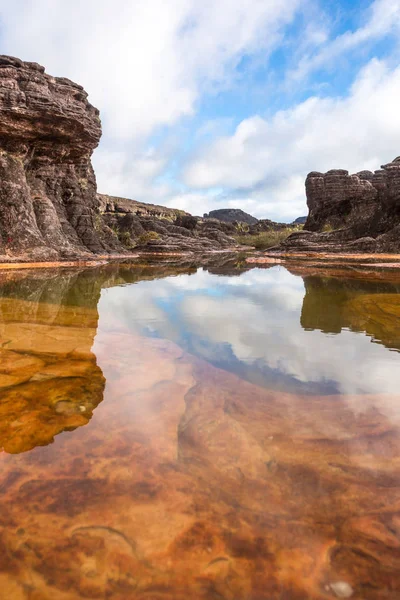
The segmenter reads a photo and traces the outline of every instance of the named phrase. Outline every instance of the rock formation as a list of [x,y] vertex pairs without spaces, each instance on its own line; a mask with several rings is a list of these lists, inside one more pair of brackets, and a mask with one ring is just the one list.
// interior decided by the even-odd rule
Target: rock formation
[[235,242],[216,226],[200,226],[196,232],[173,225],[178,216],[188,215],[183,211],[97,194],[95,175],[91,163],[91,156],[101,137],[101,125],[98,110],[91,105],[83,88],[67,79],[48,75],[41,65],[6,56],[0,56],[0,261],[19,260],[53,261],[58,259],[87,258],[97,255],[126,253],[137,247],[153,246],[156,251],[183,251],[201,252],[235,246]]
[[232,235],[236,233],[235,227],[231,224],[214,219],[203,220],[197,217],[193,217],[184,211],[155,205],[142,203],[128,199],[99,195],[103,221],[114,231],[125,248],[149,252],[182,252],[201,253],[214,250],[233,249],[238,245]]
[[217,219],[224,222],[231,223],[235,222],[246,223],[250,225],[255,225],[258,221],[258,219],[240,209],[218,209],[216,210],[211,210],[208,214],[204,214],[204,218]]
[[189,215],[186,211],[137,201],[135,200],[118,197],[102,194],[97,194],[100,210],[103,213],[118,213],[122,214],[131,213],[138,216],[149,217],[159,219],[165,219],[173,222],[178,216]]
[[351,176],[347,170],[331,170],[325,174],[311,171],[306,180],[306,190],[309,212],[304,231],[293,234],[281,245],[284,250],[309,250],[334,251],[398,252],[400,248],[400,156],[390,163],[373,173],[365,170]]
[[[238,209],[223,209],[212,211],[203,219],[191,217],[184,211],[98,194],[90,156],[99,142],[101,134],[100,112],[88,102],[86,93],[82,87],[65,78],[49,76],[39,64],[0,55],[0,260],[51,260],[90,257],[97,255],[126,253],[135,249],[159,252],[204,252],[236,247],[233,234],[253,234],[288,226],[265,220],[259,220]],[[313,172],[308,175],[306,185],[309,213],[304,230],[292,234],[278,249],[284,251],[311,250],[322,251],[400,252],[400,157],[375,172],[365,171],[352,175],[343,170],[331,170],[325,174]],[[190,217],[186,225],[183,216]]]
[[98,110],[91,105],[83,88],[67,79],[46,75],[43,67],[35,63],[25,62],[13,57],[0,56],[0,254],[6,257],[18,256],[41,260],[49,260],[121,250],[120,242],[103,223],[99,216],[95,177],[90,158],[100,139],[101,125]]

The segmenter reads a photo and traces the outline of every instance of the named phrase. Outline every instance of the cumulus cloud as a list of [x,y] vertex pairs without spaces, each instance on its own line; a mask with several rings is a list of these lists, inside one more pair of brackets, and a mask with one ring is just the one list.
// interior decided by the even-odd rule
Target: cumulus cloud
[[[89,100],[100,109],[103,125],[103,139],[93,158],[100,191],[183,208],[197,214],[221,206],[242,208],[262,217],[288,220],[305,212],[303,180],[308,170],[338,165],[353,168],[372,167],[396,154],[393,141],[398,135],[393,97],[397,94],[398,74],[376,59],[359,76],[347,98],[311,98],[296,106],[287,89],[282,91],[284,104],[293,107],[267,118],[271,89],[262,97],[266,109],[242,119],[233,135],[221,136],[222,131],[231,130],[232,118],[236,123],[235,94],[231,91],[255,82],[248,73],[261,66],[267,80],[269,58],[275,50],[293,55],[274,67],[282,82],[288,79],[302,80],[337,57],[398,30],[400,0],[373,0],[360,15],[361,26],[331,39],[329,21],[318,0],[158,0],[69,0],[20,0],[16,2],[0,0],[0,52],[44,64],[48,73],[68,77],[82,84],[89,93]],[[229,111],[214,110],[211,100],[227,93]],[[201,143],[207,144],[193,153],[181,179],[179,165],[187,159],[186,154]],[[253,99],[251,85],[248,90],[249,103]]]
[[121,197],[129,195],[131,199],[158,204],[165,204],[165,200],[170,193],[170,187],[162,183],[156,183],[155,179],[160,175],[169,160],[165,154],[152,148],[148,149],[144,148],[140,149],[132,148],[128,151],[122,149],[100,146],[95,155],[94,164],[97,175],[99,191]]
[[318,49],[312,53],[306,53],[301,58],[296,68],[290,71],[288,75],[288,80],[293,80],[302,81],[314,71],[330,64],[344,54],[368,43],[381,38],[389,34],[397,34],[400,30],[400,0],[375,0],[368,9],[366,23],[354,31],[347,31],[332,39],[327,36],[321,35],[314,38],[315,46]]
[[103,136],[99,150],[95,152],[94,162],[100,191],[118,195],[126,195],[145,201],[171,204],[180,185],[159,182],[158,177],[174,155],[175,147],[159,147],[151,138],[163,128],[170,128],[193,116],[202,97],[228,88],[238,77],[237,67],[242,57],[262,53],[264,62],[281,39],[285,26],[290,23],[303,0],[270,1],[258,0],[146,0],[84,0],[21,0],[12,4],[7,0],[0,0],[0,30],[1,52],[44,64],[48,73],[68,77],[82,84],[89,93],[90,101],[100,109],[103,126]]
[[186,167],[183,176],[187,186],[200,189],[216,187],[231,188],[232,198],[239,197],[259,203],[264,196],[264,209],[281,207],[285,197],[289,203],[295,205],[304,195],[304,178],[310,170],[326,171],[331,168],[344,167],[352,171],[378,168],[382,162],[392,160],[399,152],[400,122],[398,118],[397,98],[400,94],[400,67],[391,70],[385,62],[373,59],[359,74],[347,96],[336,98],[312,97],[288,110],[277,112],[270,120],[257,115],[243,120],[231,136],[222,136],[196,154]]
[[2,50],[44,64],[49,72],[70,77],[84,85],[93,101],[101,110],[106,133],[110,137],[129,139],[146,136],[158,126],[172,124],[185,115],[192,115],[200,93],[212,85],[224,86],[234,74],[234,67],[243,54],[263,50],[266,54],[276,44],[282,26],[291,20],[300,0],[288,0],[284,3],[274,0],[202,0],[148,0],[144,2],[137,0],[69,0],[21,0],[14,4],[4,0],[0,4]]

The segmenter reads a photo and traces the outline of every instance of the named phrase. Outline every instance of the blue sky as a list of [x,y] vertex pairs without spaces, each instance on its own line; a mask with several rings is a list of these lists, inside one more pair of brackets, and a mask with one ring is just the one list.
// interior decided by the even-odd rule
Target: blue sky
[[303,183],[308,172],[339,167],[355,172],[364,168],[375,169],[400,154],[400,118],[398,108],[400,93],[400,0],[335,0],[161,0],[21,0],[13,3],[0,0],[0,52],[43,64],[49,74],[69,77],[84,86],[92,103],[100,109],[103,125],[103,138],[93,158],[100,191],[181,208],[199,215],[214,208],[239,207],[259,217],[288,221],[307,213]]

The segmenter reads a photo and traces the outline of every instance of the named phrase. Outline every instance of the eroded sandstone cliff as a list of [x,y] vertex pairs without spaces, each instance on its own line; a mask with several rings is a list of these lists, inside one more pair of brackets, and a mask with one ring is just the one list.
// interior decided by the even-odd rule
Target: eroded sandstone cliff
[[42,66],[12,57],[0,56],[0,261],[19,260],[31,260],[50,261],[75,258],[89,258],[95,255],[130,253],[135,248],[160,252],[171,251],[200,252],[225,249],[235,245],[235,241],[211,223],[194,231],[177,225],[179,219],[188,214],[183,211],[97,194],[96,181],[91,162],[91,156],[101,137],[101,124],[98,110],[91,105],[83,88],[67,79],[48,75]]
[[351,175],[345,170],[331,170],[326,173],[311,172],[306,179],[306,190],[309,212],[304,231],[293,234],[281,246],[287,250],[355,251],[378,252],[400,252],[400,156],[374,172],[364,171]]
[[98,194],[102,220],[115,232],[121,242],[128,251],[133,249],[148,253],[193,253],[197,255],[213,251],[230,250],[238,246],[233,236],[237,229],[231,224],[224,223],[215,219],[201,219],[190,215],[184,211],[152,204],[148,204],[128,199]]
[[141,202],[136,200],[102,194],[97,194],[100,210],[104,214],[119,214],[123,215],[127,213],[131,213],[141,217],[148,217],[167,220],[171,222],[175,221],[177,217],[184,215],[190,215],[186,211],[148,203]]
[[101,126],[98,110],[88,102],[86,93],[82,87],[65,78],[53,77],[45,73],[44,67],[12,57],[0,56],[0,255],[7,257],[14,256],[48,260],[116,251],[121,250],[121,244],[99,216],[95,177],[90,159],[93,151],[100,142]]

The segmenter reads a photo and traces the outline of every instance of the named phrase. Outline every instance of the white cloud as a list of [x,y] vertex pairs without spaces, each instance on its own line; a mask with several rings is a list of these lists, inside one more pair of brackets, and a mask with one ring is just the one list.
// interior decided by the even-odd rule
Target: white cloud
[[48,72],[69,77],[81,83],[90,93],[91,101],[101,109],[106,136],[132,140],[148,135],[158,126],[173,124],[181,117],[193,114],[200,93],[213,84],[224,85],[234,74],[233,68],[243,54],[263,50],[266,54],[277,41],[282,26],[291,20],[300,0],[287,0],[284,4],[278,0],[203,0],[199,3],[195,0],[87,0],[37,0],[12,3],[3,0],[0,4],[0,17],[2,25],[2,52],[15,54],[26,60],[35,60],[45,65]]
[[241,202],[255,202],[266,216],[278,210],[281,214],[290,213],[292,207],[298,209],[304,194],[304,180],[307,173],[312,170],[324,171],[338,167],[356,171],[366,168],[374,169],[394,158],[399,152],[400,125],[397,99],[400,94],[400,66],[391,71],[385,62],[374,59],[360,72],[347,97],[331,98],[313,97],[289,110],[281,111],[268,120],[256,115],[242,121],[231,136],[220,137],[197,154],[187,166],[184,175],[185,184],[194,188],[203,189],[215,187],[232,188],[234,197],[240,191]]
[[354,31],[347,31],[330,40],[326,37],[318,35],[314,38],[315,46],[319,48],[314,54],[311,53],[303,55],[296,68],[288,74],[288,80],[294,80],[301,81],[313,71],[332,64],[340,56],[368,43],[381,38],[387,35],[400,32],[400,0],[375,0],[369,8],[366,23]]
[[171,204],[180,186],[155,181],[173,155],[174,148],[154,148],[150,138],[162,128],[176,127],[182,120],[195,114],[200,99],[207,93],[228,88],[238,76],[236,68],[242,57],[262,53],[264,62],[283,34],[285,25],[291,22],[297,10],[306,0],[231,0],[146,0],[68,0],[21,0],[13,3],[6,0],[0,0],[1,52],[44,64],[48,73],[68,77],[84,86],[92,103],[100,109],[103,126],[103,139],[93,158],[100,191],[116,195],[132,197],[145,201]]
[[[93,157],[100,191],[183,208],[195,214],[201,214],[219,206],[240,207],[260,217],[289,220],[305,212],[303,180],[308,170],[342,166],[352,168],[373,167],[397,154],[398,123],[394,98],[398,91],[398,74],[387,70],[384,64],[375,61],[360,75],[349,98],[314,98],[268,119],[255,115],[242,121],[233,136],[222,137],[235,113],[234,105],[229,115],[211,114],[210,122],[196,123],[198,132],[180,130],[192,122],[205,95],[228,90],[239,83],[241,60],[267,68],[270,53],[277,48],[293,48],[293,58],[298,61],[293,77],[302,77],[351,49],[395,31],[399,24],[400,0],[374,0],[361,27],[330,40],[327,18],[317,0],[185,0],[68,0],[20,0],[16,2],[0,0],[0,32],[1,52],[44,64],[48,73],[68,77],[84,86],[91,102],[100,109],[104,132],[100,147]],[[209,144],[198,153],[186,170],[183,183],[176,176],[176,163],[170,173],[171,163],[181,160],[192,144]],[[306,25],[302,31],[286,29],[301,11]],[[159,145],[165,135],[173,140],[169,145]]]
[[157,184],[153,181],[162,171],[168,161],[166,156],[154,150],[137,150],[133,148],[128,152],[116,149],[107,149],[107,147],[100,147],[94,154],[94,164],[98,182],[99,193],[108,193],[115,196],[124,197],[128,194],[130,198],[151,203],[162,203],[170,193],[169,187],[164,184]]
[[188,211],[199,216],[219,207],[230,208],[239,208],[258,218],[268,218],[278,221],[292,221],[295,217],[306,213],[304,187],[304,176],[295,175],[292,177],[284,177],[281,181],[276,183],[272,191],[264,186],[246,193],[238,192],[231,195],[214,193],[212,189],[208,191],[191,191],[175,194],[170,190],[170,195],[166,201],[166,205]]

